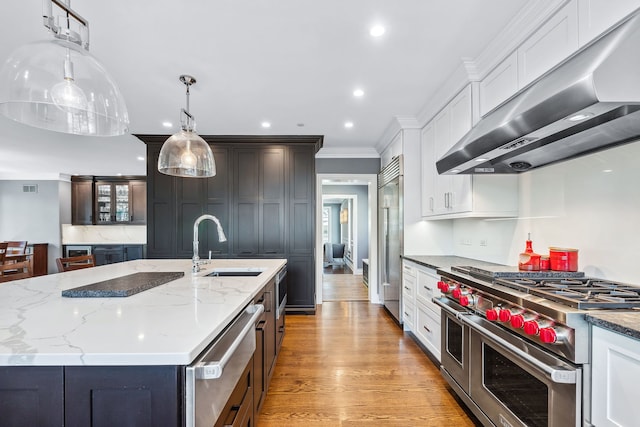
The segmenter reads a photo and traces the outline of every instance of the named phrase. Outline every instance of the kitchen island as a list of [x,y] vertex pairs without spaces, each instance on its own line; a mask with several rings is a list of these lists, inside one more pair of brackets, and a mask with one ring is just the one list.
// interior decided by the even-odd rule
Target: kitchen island
[[[104,414],[99,417],[92,405],[99,401],[120,401],[112,394],[124,390],[132,395],[127,399],[133,408],[141,408],[138,412],[141,421],[131,425],[182,425],[183,370],[252,302],[287,262],[283,259],[248,259],[244,260],[215,260],[196,275],[191,274],[191,260],[139,260],[44,276],[7,283],[0,286],[0,411],[4,418],[3,425],[11,425],[12,414],[24,400],[38,402],[38,410],[29,412],[36,425],[108,425],[116,420]],[[140,272],[184,272],[183,277],[127,297],[95,298],[62,298],[62,291]],[[262,269],[262,273],[254,277],[206,277],[214,269]],[[88,413],[92,418],[75,417],[74,412]],[[24,424],[25,420],[16,420],[16,425]]]

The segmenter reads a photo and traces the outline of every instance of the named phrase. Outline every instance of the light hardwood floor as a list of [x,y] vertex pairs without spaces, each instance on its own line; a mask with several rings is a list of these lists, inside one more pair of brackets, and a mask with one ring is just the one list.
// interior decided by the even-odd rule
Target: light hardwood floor
[[364,301],[328,301],[318,307],[316,315],[287,315],[286,320],[286,333],[267,397],[256,425],[260,427],[299,427],[340,426],[344,427],[405,426],[475,426],[473,422],[456,402],[436,368],[408,335],[404,334],[381,307]]
[[323,301],[368,301],[368,288],[363,284],[363,275],[343,274],[323,274]]

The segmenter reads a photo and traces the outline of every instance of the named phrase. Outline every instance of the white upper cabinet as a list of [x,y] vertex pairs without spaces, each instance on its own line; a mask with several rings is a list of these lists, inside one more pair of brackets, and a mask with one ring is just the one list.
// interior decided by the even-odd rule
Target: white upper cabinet
[[402,132],[399,132],[394,138],[381,155],[381,169],[390,163],[393,158],[403,153],[403,147]]
[[422,216],[435,219],[470,217],[504,217],[517,216],[518,208],[517,175],[482,176],[466,175],[439,175],[434,163],[440,158],[470,130],[474,121],[474,102],[478,103],[470,85],[468,85],[459,93],[436,115],[433,120],[423,127],[421,134],[422,176]]
[[483,116],[504,101],[517,92],[519,87],[518,82],[517,51],[513,53],[488,74],[480,83],[480,115]]
[[421,213],[423,217],[430,216],[435,214],[436,182],[437,172],[435,166],[436,157],[435,152],[435,126],[433,122],[429,122],[421,131],[420,143],[421,149],[421,180],[422,186],[421,209]]
[[640,7],[640,0],[578,0],[579,41],[581,47],[585,45],[629,14]]
[[576,51],[578,47],[578,25],[577,0],[572,0],[545,23],[517,49],[518,77],[520,87],[526,86]]

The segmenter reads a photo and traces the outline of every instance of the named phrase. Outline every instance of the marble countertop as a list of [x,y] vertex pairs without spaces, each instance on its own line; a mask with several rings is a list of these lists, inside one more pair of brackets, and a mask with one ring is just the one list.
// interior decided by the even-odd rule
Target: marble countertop
[[[257,259],[215,260],[196,275],[191,275],[191,260],[148,260],[144,259],[43,276],[0,284],[0,366],[17,365],[50,365],[186,365],[192,362],[204,349],[259,292],[287,261],[283,259]],[[184,277],[127,297],[105,298],[66,298],[61,295],[64,290],[140,272],[171,272],[184,271]],[[203,277],[214,268],[251,268],[266,268],[262,274],[254,277]]]
[[640,340],[640,311],[621,312],[616,312],[605,313],[599,312],[586,315],[586,320],[594,325],[617,332],[635,339]]

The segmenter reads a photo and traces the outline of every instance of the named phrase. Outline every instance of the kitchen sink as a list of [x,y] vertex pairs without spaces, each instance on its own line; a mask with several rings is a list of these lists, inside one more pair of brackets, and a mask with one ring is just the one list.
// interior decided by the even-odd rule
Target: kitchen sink
[[211,277],[254,277],[259,275],[266,270],[265,269],[259,268],[218,268],[205,275]]

